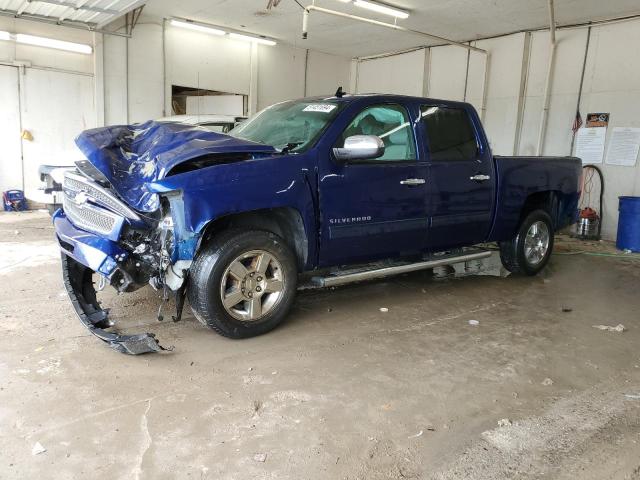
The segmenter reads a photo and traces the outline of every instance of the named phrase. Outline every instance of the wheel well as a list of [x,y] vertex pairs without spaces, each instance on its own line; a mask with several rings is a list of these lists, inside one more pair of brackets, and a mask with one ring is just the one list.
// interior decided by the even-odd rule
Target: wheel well
[[522,208],[520,221],[521,223],[528,214],[535,210],[541,209],[547,212],[551,217],[555,229],[558,227],[558,222],[560,202],[558,192],[554,191],[545,191],[543,192],[537,192],[528,196]]
[[296,254],[299,272],[303,270],[308,258],[308,242],[302,217],[296,209],[288,207],[265,209],[227,215],[219,218],[208,223],[201,236],[200,244],[207,242],[215,235],[221,231],[231,228],[250,228],[272,232],[281,237]]

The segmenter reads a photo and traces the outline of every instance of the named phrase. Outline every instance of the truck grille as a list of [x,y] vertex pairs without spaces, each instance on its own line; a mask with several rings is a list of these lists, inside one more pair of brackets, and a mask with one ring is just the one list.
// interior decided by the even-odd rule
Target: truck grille
[[69,172],[65,174],[64,183],[64,190],[76,193],[83,192],[90,198],[92,202],[101,205],[122,216],[137,220],[139,220],[139,216],[131,209],[108,190],[82,176]]
[[139,219],[138,215],[116,197],[108,190],[86,178],[71,172],[65,174],[63,188],[64,192],[63,201],[63,209],[70,221],[79,228],[115,239],[118,234],[117,230],[122,226],[125,217],[135,220]]
[[101,209],[88,204],[87,203],[79,205],[65,192],[63,199],[63,210],[72,223],[78,227],[91,232],[106,235],[110,234],[118,223],[121,217],[104,209]]

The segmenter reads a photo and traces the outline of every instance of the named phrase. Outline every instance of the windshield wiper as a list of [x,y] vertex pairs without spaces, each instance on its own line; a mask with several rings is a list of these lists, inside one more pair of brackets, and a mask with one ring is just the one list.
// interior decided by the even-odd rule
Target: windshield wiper
[[289,153],[294,149],[299,146],[303,144],[303,142],[291,142],[286,144],[280,151],[280,153],[284,154]]

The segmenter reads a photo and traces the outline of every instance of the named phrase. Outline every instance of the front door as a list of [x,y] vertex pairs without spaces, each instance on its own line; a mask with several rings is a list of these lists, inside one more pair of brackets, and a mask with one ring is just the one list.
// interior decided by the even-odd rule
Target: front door
[[429,247],[433,250],[440,250],[454,247],[472,245],[484,241],[490,231],[496,181],[493,169],[493,161],[490,149],[481,147],[486,144],[486,139],[481,136],[478,117],[473,110],[462,107],[430,105],[422,105],[421,110],[421,128],[428,151],[429,163],[428,186],[430,226],[429,235]]
[[425,249],[428,223],[426,200],[426,186],[427,164],[420,159],[412,120],[406,108],[398,104],[386,104],[367,107],[356,114],[335,145],[341,147],[347,137],[354,135],[378,135],[385,143],[385,154],[377,159],[339,163],[335,158],[322,162],[319,180],[321,223],[320,252],[320,265],[325,266],[363,262],[418,253]]

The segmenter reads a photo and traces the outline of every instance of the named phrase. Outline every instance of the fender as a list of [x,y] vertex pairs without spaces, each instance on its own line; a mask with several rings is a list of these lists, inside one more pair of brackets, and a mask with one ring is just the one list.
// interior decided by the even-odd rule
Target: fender
[[[217,219],[230,215],[272,208],[288,207],[297,210],[301,216],[309,244],[308,260],[315,264],[317,248],[315,235],[311,232],[316,231],[316,203],[307,184],[315,181],[310,174],[313,170],[313,157],[309,154],[289,154],[248,160],[230,164],[221,164],[175,175],[170,175],[162,180],[147,184],[147,189],[167,199],[171,208],[176,246],[173,261],[193,259],[201,236],[208,224]],[[278,175],[273,175],[273,171],[278,171]]]

